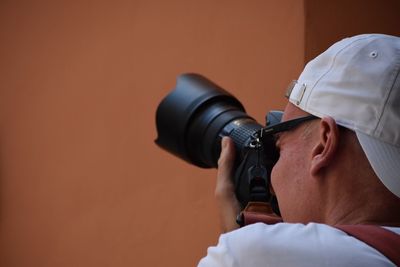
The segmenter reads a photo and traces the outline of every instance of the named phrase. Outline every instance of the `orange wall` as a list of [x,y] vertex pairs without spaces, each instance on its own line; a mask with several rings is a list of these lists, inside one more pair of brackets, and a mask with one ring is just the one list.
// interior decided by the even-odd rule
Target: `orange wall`
[[338,0],[332,1],[310,0],[304,0],[305,12],[305,61],[308,61],[327,49],[330,45],[339,40],[350,36],[365,33],[381,33],[400,36],[400,0]]
[[228,89],[242,101],[249,113],[262,122],[265,112],[272,108],[282,108],[285,101],[281,96],[289,82],[297,77],[303,65],[304,52],[303,1],[212,1],[163,0],[143,1],[4,1],[0,3],[0,266],[50,266],[193,266],[206,252],[206,247],[217,242],[218,224],[213,197],[215,170],[202,170],[189,165],[160,150],[152,143],[155,136],[154,114],[159,101],[174,87],[176,75],[185,72],[200,72]]

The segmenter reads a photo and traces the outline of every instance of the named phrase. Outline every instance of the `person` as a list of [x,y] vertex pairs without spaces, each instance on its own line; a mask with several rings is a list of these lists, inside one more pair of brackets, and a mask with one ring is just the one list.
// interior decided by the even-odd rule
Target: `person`
[[290,130],[276,134],[276,146],[280,154],[279,159],[272,169],[271,184],[278,201],[283,222],[274,224],[257,223],[240,228],[234,220],[240,211],[231,180],[233,174],[234,144],[227,136],[223,138],[215,192],[220,211],[223,232],[216,246],[208,248],[207,256],[200,260],[198,267],[240,266],[396,266],[391,261],[374,248],[334,227],[340,225],[377,225],[400,235],[400,37],[379,34],[364,34],[341,40],[306,65],[304,70],[288,94],[289,101],[284,111],[282,122],[314,114],[317,119],[307,121]]

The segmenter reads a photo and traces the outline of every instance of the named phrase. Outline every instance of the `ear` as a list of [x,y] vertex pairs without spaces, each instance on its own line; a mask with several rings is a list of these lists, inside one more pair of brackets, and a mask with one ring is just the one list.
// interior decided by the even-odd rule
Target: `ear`
[[311,168],[310,169],[312,175],[316,176],[319,172],[330,164],[335,156],[339,143],[339,129],[335,121],[332,117],[325,117],[320,120],[319,131],[319,137],[316,144],[312,150]]

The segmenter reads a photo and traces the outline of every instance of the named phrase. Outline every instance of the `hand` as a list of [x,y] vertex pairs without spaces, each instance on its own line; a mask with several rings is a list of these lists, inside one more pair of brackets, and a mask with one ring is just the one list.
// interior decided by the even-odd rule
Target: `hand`
[[222,148],[220,157],[218,161],[218,169],[216,185],[215,194],[219,211],[222,232],[228,232],[239,228],[239,226],[236,222],[236,217],[239,213],[241,211],[240,206],[235,194],[234,185],[232,182],[233,172],[233,168],[235,157],[235,149],[233,141],[228,137],[223,137],[221,146]]

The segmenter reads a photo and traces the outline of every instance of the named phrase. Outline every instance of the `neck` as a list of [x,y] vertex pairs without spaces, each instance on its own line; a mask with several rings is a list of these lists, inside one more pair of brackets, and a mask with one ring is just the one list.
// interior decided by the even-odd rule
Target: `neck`
[[325,196],[319,196],[324,199],[325,209],[323,214],[325,223],[333,225],[344,224],[367,224],[387,226],[400,226],[400,198],[391,193],[382,183],[376,175],[368,161],[354,133],[350,131],[342,130],[342,135],[343,139],[341,144],[342,146],[335,162],[337,165],[333,166],[323,179],[326,183],[322,190]]
[[[352,211],[351,213],[343,214],[340,216],[336,216],[338,217],[331,216],[331,218],[326,220],[327,225],[355,225],[359,224],[368,225],[372,225],[389,226],[400,227],[400,219],[398,218],[394,218],[391,216],[386,217],[388,218],[383,217],[369,216],[362,216],[362,212],[360,211]],[[361,214],[358,217],[357,214]]]
[[383,198],[382,196],[365,198],[355,198],[354,195],[348,199],[343,198],[342,201],[335,201],[326,211],[324,222],[330,225],[361,224],[365,224],[387,226],[395,226],[400,227],[400,213],[395,211],[400,210],[400,199],[394,196],[394,198]]

